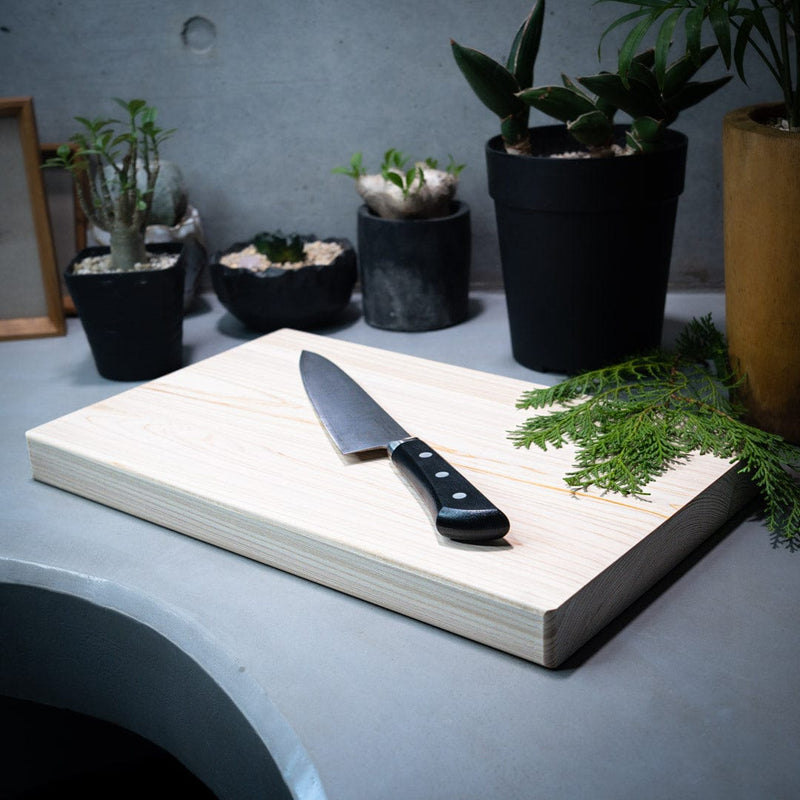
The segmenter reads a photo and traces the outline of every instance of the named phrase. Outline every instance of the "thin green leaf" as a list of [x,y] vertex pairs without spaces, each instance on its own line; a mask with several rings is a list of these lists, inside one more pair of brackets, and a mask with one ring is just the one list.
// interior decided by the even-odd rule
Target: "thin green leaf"
[[668,16],[659,30],[656,42],[655,50],[654,71],[659,86],[663,89],[668,59],[669,50],[672,44],[673,36],[675,28],[683,12],[679,9]]
[[747,84],[744,62],[750,37],[753,27],[753,21],[749,16],[741,24],[737,32],[734,48],[733,59],[736,71],[743,83]]
[[726,10],[722,7],[712,3],[708,12],[708,16],[722,55],[725,65],[729,68],[731,64],[731,43],[730,22]]
[[698,60],[701,47],[702,27],[705,9],[704,5],[698,5],[686,14],[685,26],[687,45],[688,51],[695,60]]
[[[602,57],[602,46],[606,36],[618,28],[633,20],[641,18],[642,16],[649,15],[650,12],[645,9],[640,10],[628,13],[608,26],[601,35],[598,47],[598,59]],[[613,0],[617,2],[625,2],[634,5],[640,5],[640,3],[629,0]],[[599,0],[597,2],[607,2],[612,0]]]
[[630,32],[623,43],[619,53],[619,73],[624,83],[626,83],[630,72],[631,64],[643,38],[657,18],[658,12],[654,11],[642,19]]

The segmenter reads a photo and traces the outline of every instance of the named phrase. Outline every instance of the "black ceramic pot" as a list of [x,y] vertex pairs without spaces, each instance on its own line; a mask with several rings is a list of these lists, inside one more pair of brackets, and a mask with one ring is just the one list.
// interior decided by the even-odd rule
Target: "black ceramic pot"
[[601,159],[549,158],[550,154],[576,149],[576,144],[560,125],[530,129],[535,156],[510,155],[504,151],[500,137],[491,138],[486,147],[489,192],[495,203],[500,250],[514,358],[524,366],[541,371],[573,373],[610,364],[660,345],[678,198],[683,189],[687,148],[687,136],[675,131],[667,131],[664,149],[652,153]]
[[365,321],[373,327],[399,331],[424,331],[447,327],[462,322],[467,317],[471,253],[470,209],[466,203],[455,201],[450,216],[432,219],[401,220],[380,218],[371,212],[366,205],[359,208],[358,217],[359,272]]
[[[234,244],[214,258],[210,266],[212,285],[219,299],[228,311],[250,329],[260,332],[267,332],[284,327],[308,330],[324,325],[336,317],[349,303],[357,276],[356,257],[352,244],[347,239],[329,238],[323,242],[334,242],[342,246],[342,252],[332,263],[325,265],[310,265],[295,269],[271,267],[263,271],[229,267],[219,262],[220,256],[245,249],[251,242]],[[312,237],[304,237],[307,242]]]
[[178,259],[174,266],[162,270],[90,274],[73,273],[74,265],[87,257],[108,254],[109,247],[90,247],[83,250],[73,259],[65,273],[65,281],[86,334],[99,374],[105,378],[122,381],[150,380],[182,367],[182,331],[185,272],[183,244],[153,244],[146,247],[149,252],[178,254]]

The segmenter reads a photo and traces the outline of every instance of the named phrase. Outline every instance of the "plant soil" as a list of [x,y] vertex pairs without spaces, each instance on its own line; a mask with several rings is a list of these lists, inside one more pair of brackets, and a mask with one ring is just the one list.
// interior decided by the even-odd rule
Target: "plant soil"
[[239,251],[226,254],[220,257],[220,263],[231,268],[249,269],[253,271],[264,271],[272,267],[283,269],[299,269],[310,265],[326,266],[332,263],[343,252],[343,248],[338,243],[330,242],[315,241],[304,243],[304,260],[299,262],[292,262],[274,263],[268,259],[266,255],[259,253],[254,245],[250,245]]
[[73,265],[73,273],[77,274],[94,273],[92,274],[107,273],[154,271],[166,269],[174,265],[178,258],[178,254],[159,254],[149,253],[149,260],[145,263],[136,263],[133,270],[120,270],[111,268],[111,258],[109,254],[88,257]]

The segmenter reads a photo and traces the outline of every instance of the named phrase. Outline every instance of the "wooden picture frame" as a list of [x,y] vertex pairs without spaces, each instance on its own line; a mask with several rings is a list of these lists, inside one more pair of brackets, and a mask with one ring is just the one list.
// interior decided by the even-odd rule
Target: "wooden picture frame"
[[[75,315],[76,309],[63,280],[64,273],[75,255],[87,246],[87,219],[80,204],[77,180],[81,181],[88,193],[86,174],[76,180],[70,172],[62,168],[49,168],[42,171],[54,246],[57,271],[59,278],[63,307],[66,314]],[[61,143],[45,143],[40,145],[41,163],[56,156]],[[66,143],[74,151],[77,145]]]
[[0,98],[0,163],[4,177],[0,184],[0,301],[0,340],[65,335],[66,329],[52,234],[41,169],[41,155],[35,121],[32,98],[28,97]]

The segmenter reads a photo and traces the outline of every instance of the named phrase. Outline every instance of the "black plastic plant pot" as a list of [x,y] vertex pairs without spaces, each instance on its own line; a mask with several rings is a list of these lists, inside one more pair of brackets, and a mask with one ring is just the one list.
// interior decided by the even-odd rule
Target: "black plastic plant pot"
[[[350,301],[357,276],[355,249],[347,239],[328,238],[320,241],[340,244],[342,251],[332,263],[323,265],[309,265],[297,268],[270,267],[261,271],[240,267],[230,267],[219,262],[223,255],[243,250],[250,242],[234,244],[215,257],[209,267],[213,287],[220,301],[226,309],[249,329],[259,332],[267,332],[285,327],[307,330],[317,328],[330,322],[343,311]],[[303,237],[307,242],[312,237]]]
[[409,220],[383,219],[374,214],[364,205],[358,211],[358,234],[359,272],[365,321],[373,327],[398,331],[427,331],[455,325],[465,320],[468,314],[468,301],[471,260],[471,238],[470,209],[466,203],[455,201],[451,215],[442,218]]
[[83,250],[73,259],[65,273],[65,281],[88,339],[98,372],[105,378],[121,381],[150,380],[180,368],[183,360],[182,341],[185,267],[183,244],[148,244],[148,252],[178,254],[178,259],[174,265],[165,269],[110,273],[74,273],[74,265],[87,257],[108,254],[109,247],[90,247]]
[[549,156],[578,148],[562,125],[530,129],[535,156],[509,155],[504,150],[499,136],[486,144],[489,194],[494,198],[501,259],[514,359],[534,370],[569,374],[594,369],[660,346],[678,197],[683,192],[687,147],[686,135],[667,130],[663,149],[646,154],[590,159],[554,158]]

